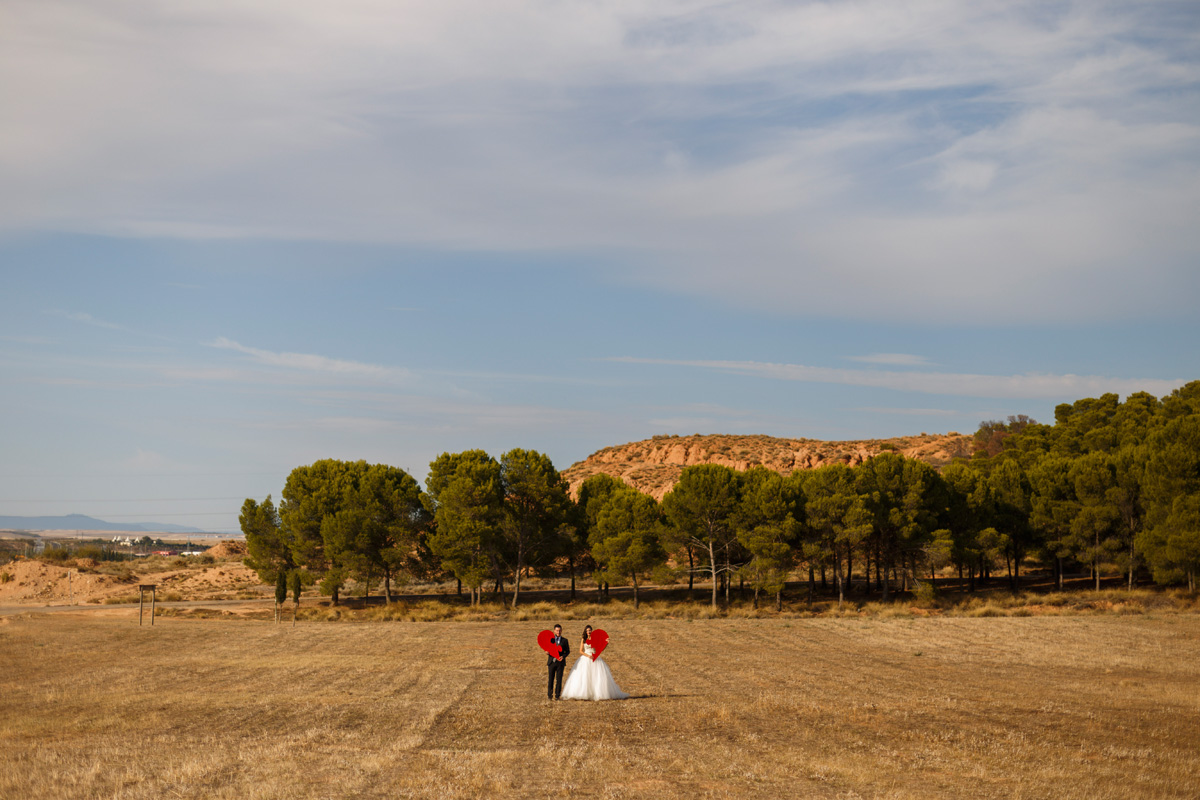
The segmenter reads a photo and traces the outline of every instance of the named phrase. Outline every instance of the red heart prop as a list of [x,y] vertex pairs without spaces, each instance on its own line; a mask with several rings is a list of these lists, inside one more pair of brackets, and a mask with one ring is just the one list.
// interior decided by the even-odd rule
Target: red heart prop
[[594,649],[594,653],[592,657],[593,661],[600,656],[602,652],[607,646],[609,637],[605,630],[597,629],[592,631],[588,642]]
[[552,631],[548,630],[544,630],[538,634],[537,640],[539,647],[549,654],[551,657],[558,658],[561,653],[561,646],[552,642],[554,635]]

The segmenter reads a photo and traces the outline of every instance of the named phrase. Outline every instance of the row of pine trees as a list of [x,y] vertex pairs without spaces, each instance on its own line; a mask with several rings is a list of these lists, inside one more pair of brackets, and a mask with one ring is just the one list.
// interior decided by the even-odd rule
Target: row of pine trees
[[786,581],[807,575],[810,594],[818,582],[835,586],[840,602],[849,591],[889,593],[916,589],[947,570],[968,591],[979,581],[1003,577],[1014,589],[1031,562],[1048,567],[1061,588],[1065,575],[1086,569],[1099,589],[1102,572],[1118,570],[1132,587],[1143,575],[1162,585],[1184,583],[1193,591],[1200,566],[1200,385],[1197,380],[1160,399],[1142,392],[1121,400],[1112,393],[1058,406],[1053,425],[1021,417],[982,423],[975,436],[975,454],[941,468],[886,451],[857,466],[835,464],[784,476],[760,466],[741,472],[714,463],[688,467],[661,503],[606,474],[592,475],[572,499],[565,481],[544,453],[514,448],[497,460],[480,449],[442,455],[431,463],[424,490],[404,470],[386,465],[324,460],[291,471],[279,502],[246,500],[239,519],[250,550],[247,562],[266,581],[293,588],[316,584],[335,601],[351,580],[368,591],[379,584],[390,600],[394,588],[410,581],[454,579],[476,604],[488,587],[519,604],[523,578],[532,573],[569,576],[574,598],[577,577],[588,576],[599,587],[632,585],[635,605],[645,582],[683,579],[710,583],[712,606],[729,602],[732,584],[781,606]]

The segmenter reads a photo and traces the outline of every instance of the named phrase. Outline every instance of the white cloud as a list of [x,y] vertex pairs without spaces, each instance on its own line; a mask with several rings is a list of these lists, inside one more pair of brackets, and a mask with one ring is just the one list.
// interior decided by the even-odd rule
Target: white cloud
[[203,4],[12,0],[0,34],[0,80],[19,101],[0,105],[0,216],[8,230],[69,230],[134,235],[324,238],[461,249],[617,253],[631,279],[760,308],[861,318],[977,322],[1112,319],[1186,313],[1200,289],[1194,265],[1200,253],[1200,117],[1197,110],[1196,16],[1179,3],[1062,3],[947,0],[713,4],[705,0],[596,4],[525,0],[446,0],[410,3],[224,0]]
[[71,321],[109,330],[122,331],[129,330],[124,326],[97,318],[88,313],[82,312],[70,312],[62,310],[55,310],[48,313]]
[[1073,400],[1083,397],[1093,397],[1110,392],[1122,395],[1143,391],[1159,396],[1165,396],[1183,384],[1184,380],[1132,379],[1091,376],[1042,374],[998,375],[959,373],[843,369],[749,361],[681,360],[626,357],[615,357],[607,360],[620,363],[690,367],[754,377],[803,382],[838,384],[918,393],[987,398],[1031,398]]
[[207,345],[214,348],[232,350],[248,356],[258,363],[268,366],[313,373],[325,373],[350,378],[365,378],[380,381],[393,382],[409,380],[413,373],[405,369],[330,358],[321,355],[284,352],[276,352],[245,346],[224,337],[220,337]]
[[850,360],[866,363],[894,366],[928,366],[932,363],[924,356],[900,353],[876,353],[864,356],[852,356]]

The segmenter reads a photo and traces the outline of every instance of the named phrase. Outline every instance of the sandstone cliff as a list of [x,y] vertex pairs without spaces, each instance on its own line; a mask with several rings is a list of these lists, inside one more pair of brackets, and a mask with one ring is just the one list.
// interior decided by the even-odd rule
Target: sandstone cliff
[[954,458],[970,454],[971,437],[956,433],[940,434],[922,434],[915,436],[854,441],[826,441],[755,436],[722,435],[656,436],[651,439],[603,449],[563,471],[573,494],[582,482],[593,474],[604,473],[617,477],[635,488],[660,500],[676,483],[684,467],[696,464],[715,463],[741,470],[760,465],[784,474],[834,463],[842,463],[855,466],[886,449],[942,467]]

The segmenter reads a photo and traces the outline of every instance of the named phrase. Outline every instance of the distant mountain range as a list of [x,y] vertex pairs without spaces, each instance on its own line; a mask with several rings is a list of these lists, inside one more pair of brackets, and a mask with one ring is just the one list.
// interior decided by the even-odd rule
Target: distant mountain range
[[73,514],[62,516],[26,517],[18,516],[0,516],[0,529],[26,531],[55,530],[77,530],[127,532],[131,531],[150,533],[156,532],[167,533],[199,533],[204,531],[197,528],[161,523],[111,523],[84,515]]

